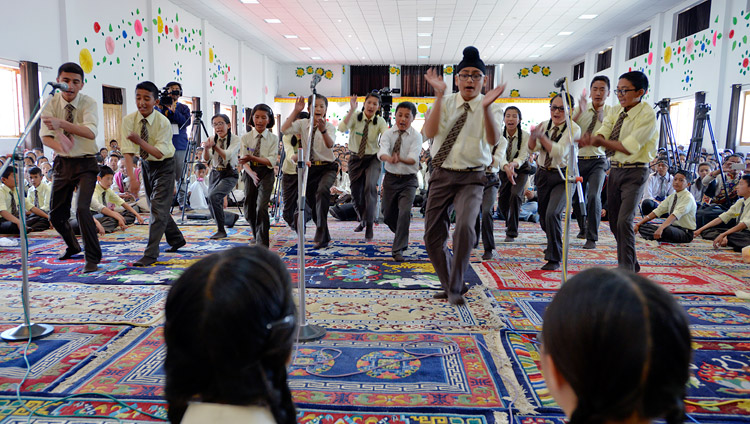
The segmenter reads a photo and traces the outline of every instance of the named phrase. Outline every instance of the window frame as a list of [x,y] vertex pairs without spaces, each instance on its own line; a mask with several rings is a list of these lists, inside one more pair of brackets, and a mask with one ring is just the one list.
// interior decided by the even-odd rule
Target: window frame
[[[607,48],[601,51],[597,54],[596,67],[596,74],[612,67],[612,47]],[[604,58],[607,58],[607,62],[604,62]],[[602,65],[606,64],[606,66]]]
[[[12,66],[13,65],[0,64],[0,72],[8,72],[14,74],[12,87],[9,87],[11,94],[9,97],[14,98],[13,105],[13,117],[12,117],[15,133],[16,134],[0,134],[0,138],[20,138],[24,131],[26,123],[24,113],[24,107],[22,95],[22,85],[20,67]],[[7,88],[5,89],[0,88],[1,91],[8,93]]]

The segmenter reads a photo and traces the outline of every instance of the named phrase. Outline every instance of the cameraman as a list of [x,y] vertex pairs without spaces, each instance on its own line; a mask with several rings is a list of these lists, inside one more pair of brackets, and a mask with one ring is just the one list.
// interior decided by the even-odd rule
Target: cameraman
[[179,102],[178,101],[183,92],[180,82],[169,82],[165,87],[172,99],[171,105],[158,105],[159,109],[169,120],[172,125],[172,142],[176,150],[174,155],[175,169],[175,177],[181,190],[177,194],[176,200],[182,208],[182,206],[187,187],[187,180],[180,185],[179,182],[183,175],[183,167],[188,146],[188,142],[187,129],[190,125],[191,119],[191,112],[189,107]]

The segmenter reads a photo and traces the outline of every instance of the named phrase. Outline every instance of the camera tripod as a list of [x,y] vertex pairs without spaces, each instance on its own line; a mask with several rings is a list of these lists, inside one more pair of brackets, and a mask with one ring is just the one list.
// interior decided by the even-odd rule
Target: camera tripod
[[669,110],[671,99],[665,98],[655,104],[654,108],[658,108],[656,115],[657,119],[660,123],[659,130],[659,148],[665,148],[667,164],[670,174],[674,174],[678,169],[684,169],[680,159]]
[[177,188],[177,193],[180,193],[185,185],[185,194],[180,205],[182,212],[180,222],[182,225],[185,221],[185,211],[188,199],[187,192],[187,186],[191,170],[195,162],[194,159],[197,147],[201,140],[201,128],[208,139],[209,134],[202,120],[202,111],[199,110],[191,112],[193,116],[192,125],[187,149],[183,163],[182,171]]
[[693,176],[700,162],[700,156],[706,124],[707,124],[712,145],[718,165],[719,172],[721,176],[725,198],[729,198],[726,186],[726,178],[723,167],[723,162],[722,157],[719,153],[714,135],[709,113],[711,106],[705,103],[700,103],[696,105],[693,131],[689,147],[687,153],[685,167]]

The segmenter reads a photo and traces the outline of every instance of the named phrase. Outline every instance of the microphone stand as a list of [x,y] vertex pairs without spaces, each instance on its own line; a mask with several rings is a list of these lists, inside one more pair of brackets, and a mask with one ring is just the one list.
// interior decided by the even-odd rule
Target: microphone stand
[[566,189],[566,211],[565,216],[563,252],[562,279],[562,283],[566,282],[568,278],[567,271],[567,263],[570,239],[571,201],[570,191],[574,189],[578,195],[579,209],[584,218],[586,211],[582,188],[582,178],[579,172],[577,160],[577,147],[573,141],[572,123],[568,98],[568,92],[566,88],[567,78],[563,78],[559,86],[563,102],[567,129],[570,141],[567,160],[567,170],[565,176],[558,166],[558,171],[568,187]]
[[310,106],[311,113],[307,147],[304,143],[299,143],[297,166],[298,184],[298,219],[297,223],[298,243],[297,247],[298,255],[297,261],[298,269],[298,292],[299,300],[298,304],[299,312],[299,340],[308,341],[316,340],[325,336],[326,330],[320,326],[308,324],[306,318],[306,312],[305,293],[306,289],[305,274],[305,215],[306,189],[308,173],[307,161],[308,162],[314,141],[313,135],[316,123],[314,121],[314,111],[317,94],[316,85],[320,80],[320,76],[315,74],[311,83],[312,95]]
[[55,92],[55,88],[53,88],[48,98],[43,101],[39,110],[27,125],[23,134],[13,149],[12,161],[7,161],[0,171],[0,175],[13,162],[15,166],[14,177],[16,181],[16,190],[18,194],[18,205],[20,225],[19,231],[21,240],[22,302],[24,317],[24,323],[16,327],[5,331],[0,334],[1,338],[8,341],[20,341],[33,339],[46,336],[53,332],[54,328],[47,324],[38,324],[30,322],[29,290],[28,283],[28,234],[26,224],[25,195],[25,188],[22,177],[23,161],[23,144],[52,98]]

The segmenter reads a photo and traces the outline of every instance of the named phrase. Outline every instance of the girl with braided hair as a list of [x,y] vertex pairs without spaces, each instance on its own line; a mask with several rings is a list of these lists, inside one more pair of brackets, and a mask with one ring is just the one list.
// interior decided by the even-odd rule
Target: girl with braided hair
[[594,268],[579,273],[564,284],[546,310],[543,325],[541,356],[542,372],[551,394],[569,418],[571,424],[626,423],[643,424],[662,417],[668,424],[682,423],[684,418],[684,401],[691,357],[691,339],[686,314],[671,295],[655,283],[634,273],[621,270]]
[[169,404],[168,417],[172,423],[239,422],[290,424],[296,423],[295,409],[287,382],[287,364],[291,357],[296,330],[295,307],[292,296],[290,275],[279,256],[261,246],[235,248],[208,256],[190,267],[174,284],[169,293],[166,304],[165,338],[167,347],[165,366],[166,380],[165,395]]

